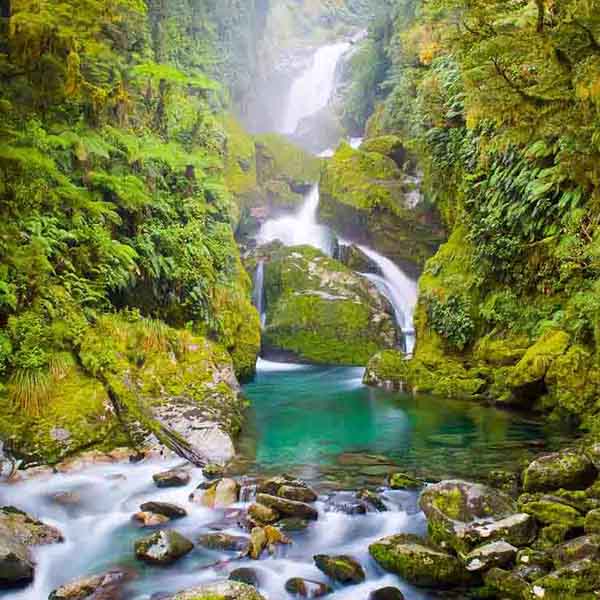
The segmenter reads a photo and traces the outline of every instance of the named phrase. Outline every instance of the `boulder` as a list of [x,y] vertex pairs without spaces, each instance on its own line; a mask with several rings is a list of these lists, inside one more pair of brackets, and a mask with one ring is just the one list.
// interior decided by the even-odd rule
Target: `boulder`
[[288,485],[282,485],[277,491],[276,495],[282,498],[303,502],[311,503],[317,501],[317,495],[314,491],[307,487],[300,487]]
[[155,513],[142,511],[137,513],[133,515],[132,519],[142,527],[156,527],[164,524],[170,521],[170,518],[164,515],[159,514]]
[[260,580],[257,572],[254,568],[242,567],[232,571],[229,576],[229,580],[232,581],[238,582],[258,588],[260,584]]
[[484,583],[489,589],[497,592],[499,598],[506,598],[512,600],[521,600],[529,593],[531,589],[527,581],[517,573],[501,569],[496,567],[491,569],[484,574]]
[[502,540],[486,544],[475,549],[465,556],[461,557],[468,571],[473,572],[478,572],[487,570],[493,567],[502,567],[514,561],[517,553],[517,548]]
[[209,463],[203,467],[202,472],[206,479],[211,480],[221,478],[224,476],[225,469],[224,469],[223,465],[216,463]]
[[440,588],[458,587],[467,584],[473,580],[473,576],[465,568],[458,558],[435,546],[426,540],[417,536],[409,534],[402,534],[384,538],[370,545],[369,552],[381,567],[401,577],[413,585],[421,587]]
[[315,555],[313,558],[318,569],[335,581],[344,584],[355,584],[362,583],[366,578],[365,572],[359,562],[355,559],[349,556],[345,555],[330,556],[326,555]]
[[262,553],[267,547],[268,541],[266,533],[264,528],[259,527],[254,527],[251,532],[248,553],[251,559],[258,560]]
[[[239,501],[240,486],[238,482],[232,479],[226,478],[215,481],[200,497],[200,503],[204,506],[211,508],[225,508]],[[196,501],[196,494],[192,494],[191,500]]]
[[264,526],[264,530],[267,540],[267,544],[270,552],[274,553],[276,545],[287,545],[292,543],[290,539],[276,527],[270,525]]
[[303,598],[315,598],[324,596],[330,593],[334,590],[327,584],[297,577],[286,580],[285,587],[286,591],[296,597]]
[[292,517],[298,517],[310,520],[318,520],[318,513],[316,509],[305,503],[281,498],[267,494],[259,493],[257,496],[257,501],[258,503],[278,511],[280,514]]
[[366,489],[362,489],[357,492],[356,497],[361,500],[367,504],[377,512],[385,512],[388,510],[383,500],[380,495],[376,493]]
[[26,586],[33,581],[34,573],[34,563],[31,555],[26,545],[13,538],[0,533],[0,587]]
[[222,581],[203,585],[184,591],[180,592],[168,598],[168,600],[261,600],[266,599],[252,586],[236,581]]
[[597,471],[600,471],[600,442],[598,442],[590,445],[586,448],[585,452],[587,456],[593,464]]
[[49,600],[87,600],[91,598],[101,600],[120,600],[125,598],[121,589],[124,584],[133,577],[131,572],[119,569],[112,569],[104,573],[97,575],[83,577],[68,583],[54,590],[49,596]]
[[285,474],[283,475],[269,478],[260,482],[257,487],[257,493],[262,493],[275,496],[279,495],[278,493],[279,489],[283,486],[304,488],[308,488],[307,484],[301,480],[292,477]]
[[186,486],[190,481],[190,473],[179,468],[170,470],[154,474],[153,479],[157,487],[161,488],[178,487]]
[[567,564],[584,558],[588,558],[596,560],[600,560],[600,535],[584,535],[563,543],[554,548],[551,553],[554,564],[557,568]]
[[405,598],[401,591],[397,588],[393,587],[386,587],[375,590],[369,594],[368,600],[405,600]]
[[278,521],[277,525],[280,530],[284,532],[289,533],[298,532],[307,529],[310,524],[309,520],[297,517],[289,517]]
[[584,517],[579,511],[572,507],[555,501],[542,499],[537,501],[527,503],[522,505],[521,508],[524,512],[533,516],[536,520],[545,525],[560,525],[568,528],[583,527],[584,523]]
[[245,554],[249,551],[250,546],[250,542],[248,538],[240,536],[236,536],[220,532],[201,535],[198,539],[198,543],[203,547],[213,550],[224,551],[237,552]]
[[390,476],[389,484],[392,490],[414,490],[422,488],[424,484],[424,482],[411,476],[404,473],[395,473]]
[[588,534],[600,534],[600,509],[596,509],[587,513],[585,517],[584,526],[585,532]]
[[192,542],[176,531],[172,530],[165,530],[156,532],[151,535],[136,541],[134,546],[136,558],[145,562],[156,564],[170,564],[176,561],[190,552],[193,548]]
[[469,545],[478,544],[495,540],[504,540],[513,545],[520,547],[525,546],[534,540],[537,530],[535,520],[532,516],[526,513],[517,513],[499,520],[480,524],[476,522],[469,525],[463,532],[463,536]]
[[6,506],[0,509],[0,535],[25,545],[26,546],[44,545],[62,542],[64,539],[61,532],[56,528],[37,520],[26,513],[14,507]]
[[596,559],[585,558],[566,565],[534,582],[531,593],[526,598],[550,600],[564,600],[578,598],[586,599],[596,597],[596,593],[600,588],[600,561]]
[[576,490],[588,487],[596,478],[598,473],[591,460],[584,454],[569,450],[542,456],[530,463],[523,473],[523,489],[527,492],[541,492],[555,490],[560,488]]
[[333,512],[338,512],[343,513],[349,515],[363,515],[367,513],[367,506],[363,501],[357,500],[344,501],[340,500],[334,501],[328,505],[328,509]]
[[278,511],[272,508],[262,505],[263,504],[254,503],[249,507],[248,512],[249,516],[254,520],[262,524],[270,524],[275,522],[279,520],[281,516]]
[[140,507],[141,511],[150,512],[168,517],[170,519],[178,519],[187,516],[187,511],[182,507],[178,505],[170,503],[153,501],[143,503]]

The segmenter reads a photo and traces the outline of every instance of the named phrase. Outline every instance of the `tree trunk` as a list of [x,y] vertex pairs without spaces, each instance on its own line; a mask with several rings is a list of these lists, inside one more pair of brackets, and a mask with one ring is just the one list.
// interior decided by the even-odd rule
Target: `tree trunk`
[[12,14],[11,0],[0,0],[0,53],[9,54],[10,47],[9,40],[9,20]]
[[538,11],[537,26],[537,32],[541,34],[544,32],[545,14],[545,0],[535,0],[537,7]]

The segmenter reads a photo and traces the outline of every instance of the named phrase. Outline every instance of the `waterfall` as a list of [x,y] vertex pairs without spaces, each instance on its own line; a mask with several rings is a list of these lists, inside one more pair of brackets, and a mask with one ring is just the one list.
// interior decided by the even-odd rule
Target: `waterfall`
[[337,65],[341,57],[352,45],[347,42],[343,42],[325,46],[318,49],[315,54],[311,65],[292,84],[280,132],[286,134],[294,134],[301,120],[318,112],[327,106],[333,93],[335,85],[335,74]]
[[331,256],[333,249],[333,236],[328,227],[321,225],[317,222],[317,217],[319,205],[319,192],[318,185],[314,185],[306,196],[304,202],[296,213],[275,219],[269,219],[261,227],[256,237],[258,245],[264,245],[276,240],[281,241],[285,246],[310,245]]
[[365,246],[358,246],[363,253],[379,267],[382,275],[368,274],[363,274],[374,283],[382,294],[389,300],[392,305],[396,321],[404,334],[405,344],[405,352],[410,355],[414,349],[415,337],[413,320],[418,294],[417,282],[409,278],[394,262]]
[[260,316],[261,326],[264,326],[265,322],[264,297],[264,261],[259,259],[254,277],[253,286],[253,303],[257,310]]

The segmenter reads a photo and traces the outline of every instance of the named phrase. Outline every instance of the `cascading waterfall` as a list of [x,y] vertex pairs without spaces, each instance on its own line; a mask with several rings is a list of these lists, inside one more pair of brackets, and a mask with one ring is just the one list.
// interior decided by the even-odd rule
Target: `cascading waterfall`
[[311,188],[299,210],[294,214],[266,221],[259,231],[256,239],[259,245],[264,245],[276,240],[281,241],[285,246],[310,245],[319,249],[328,255],[332,255],[333,245],[333,237],[328,227],[318,224],[317,217],[319,202],[319,193],[318,184]]
[[253,286],[253,303],[257,310],[260,316],[261,326],[264,326],[265,322],[264,297],[264,261],[259,259],[254,277]]
[[352,46],[348,41],[320,47],[315,54],[311,66],[295,80],[290,90],[287,106],[281,127],[280,132],[286,134],[294,134],[301,120],[318,112],[328,105],[335,87],[335,76],[336,68],[341,57]]

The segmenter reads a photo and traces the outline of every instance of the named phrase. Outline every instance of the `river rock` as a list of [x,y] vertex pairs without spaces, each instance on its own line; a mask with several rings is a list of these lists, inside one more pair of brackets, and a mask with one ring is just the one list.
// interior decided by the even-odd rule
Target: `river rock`
[[58,543],[64,541],[62,533],[56,528],[37,520],[26,513],[14,507],[7,506],[0,509],[0,535],[28,546],[43,545]]
[[266,549],[268,542],[266,533],[264,529],[260,527],[256,527],[251,530],[248,555],[254,560],[258,560],[265,549]]
[[395,473],[390,476],[389,483],[391,489],[396,490],[408,490],[419,489],[424,486],[424,482],[411,476],[404,473]]
[[249,507],[248,512],[249,516],[254,520],[262,524],[270,524],[275,522],[279,520],[281,516],[275,509],[262,505],[263,504],[254,503]]
[[342,513],[353,516],[358,515],[363,515],[367,513],[367,507],[365,503],[361,501],[356,500],[352,501],[342,501],[338,500],[331,503],[328,508],[333,512],[337,512]]
[[357,492],[356,497],[366,503],[370,506],[375,510],[379,512],[385,512],[388,510],[385,504],[380,495],[367,489],[363,489]]
[[141,511],[153,513],[166,516],[170,519],[178,519],[187,516],[187,511],[182,507],[178,505],[170,503],[153,501],[143,503],[140,507]]
[[180,592],[169,598],[169,600],[232,600],[265,600],[265,598],[252,586],[236,581],[222,581],[203,585]]
[[287,545],[292,543],[290,539],[278,528],[270,525],[264,526],[264,530],[267,540],[268,548],[271,553],[274,553],[276,545]]
[[282,498],[303,502],[311,503],[317,501],[317,494],[311,489],[307,487],[300,487],[289,485],[282,485],[277,491],[276,495]]
[[212,480],[224,477],[225,470],[224,466],[220,464],[216,463],[209,463],[203,467],[202,472],[205,478],[209,480]]
[[579,511],[572,507],[561,503],[542,499],[537,501],[526,503],[521,506],[522,511],[535,517],[537,521],[545,525],[558,525],[569,528],[583,527],[584,523],[584,517]]
[[552,550],[552,558],[555,566],[560,567],[572,562],[585,558],[600,560],[600,535],[584,535],[563,543]]
[[172,530],[158,531],[147,537],[140,539],[135,542],[135,552],[136,558],[145,562],[159,564],[169,564],[174,562],[189,553],[193,548],[192,542],[176,531]]
[[405,598],[401,591],[397,588],[389,586],[391,587],[386,587],[375,590],[369,594],[368,600],[405,600]]
[[78,506],[81,502],[81,496],[78,492],[74,491],[60,491],[51,494],[49,498],[52,502],[65,507]]
[[527,492],[549,491],[561,488],[568,489],[583,489],[590,485],[596,479],[598,472],[589,457],[584,454],[569,450],[542,456],[530,463],[523,473],[523,489]]
[[521,600],[526,597],[526,594],[530,593],[531,589],[527,581],[522,577],[516,573],[498,568],[492,568],[484,574],[484,582],[489,589],[497,592],[499,598],[506,598],[512,600]]
[[68,583],[53,591],[49,596],[49,600],[86,600],[90,599],[99,600],[119,600],[124,597],[121,589],[124,583],[132,578],[132,573],[121,569],[111,569],[110,571],[97,575],[83,577]]
[[305,503],[286,499],[262,493],[257,494],[257,502],[275,510],[282,514],[287,516],[304,518],[310,520],[318,520],[318,513],[316,509]]
[[143,511],[137,513],[133,515],[132,519],[143,527],[154,527],[162,525],[170,521],[170,518],[164,515],[159,514],[150,512]]
[[190,481],[191,478],[189,472],[179,469],[170,470],[154,474],[153,479],[157,487],[161,488],[178,487],[186,486]]
[[[238,482],[232,479],[226,478],[215,481],[200,497],[200,503],[204,506],[211,508],[224,508],[239,501],[240,486]],[[192,494],[191,499],[195,502],[196,495]]]
[[280,530],[287,533],[290,533],[302,531],[308,528],[310,524],[309,520],[296,517],[289,517],[278,521],[277,525]]
[[297,577],[286,580],[285,587],[286,591],[296,597],[305,598],[315,598],[324,596],[334,591],[331,587],[324,583]]
[[203,547],[213,550],[238,552],[246,554],[250,547],[250,541],[248,538],[240,536],[236,536],[224,533],[212,533],[201,535],[198,539],[198,543]]
[[463,538],[470,547],[487,542],[498,540],[503,540],[518,547],[526,546],[534,540],[537,530],[535,520],[532,516],[526,513],[517,513],[504,518],[487,523],[472,523],[462,532]]
[[0,533],[0,587],[26,586],[33,581],[34,573],[34,563],[31,555],[26,545],[13,538]]
[[255,569],[246,567],[242,567],[232,571],[229,576],[229,580],[242,583],[258,588],[260,584],[260,579],[258,574]]
[[586,448],[585,452],[587,456],[591,461],[596,469],[596,470],[600,472],[600,442],[592,444]]
[[458,558],[431,544],[426,540],[417,536],[409,534],[401,534],[384,538],[370,545],[369,552],[381,567],[401,577],[410,583],[420,587],[443,588],[460,586],[469,583],[473,577],[465,568]]
[[517,553],[517,548],[502,540],[486,544],[477,548],[462,558],[468,571],[473,572],[479,572],[494,567],[502,567],[514,561]]
[[364,570],[358,561],[350,556],[344,555],[331,556],[325,555],[315,555],[313,558],[318,569],[335,581],[344,584],[355,584],[362,583],[366,577]]
[[587,513],[585,517],[584,526],[585,532],[589,534],[600,534],[600,509],[596,509]]
[[585,558],[566,565],[540,579],[536,580],[532,586],[531,594],[526,598],[550,600],[568,600],[578,598],[585,599],[597,597],[597,592],[600,588],[600,561],[589,558]]

